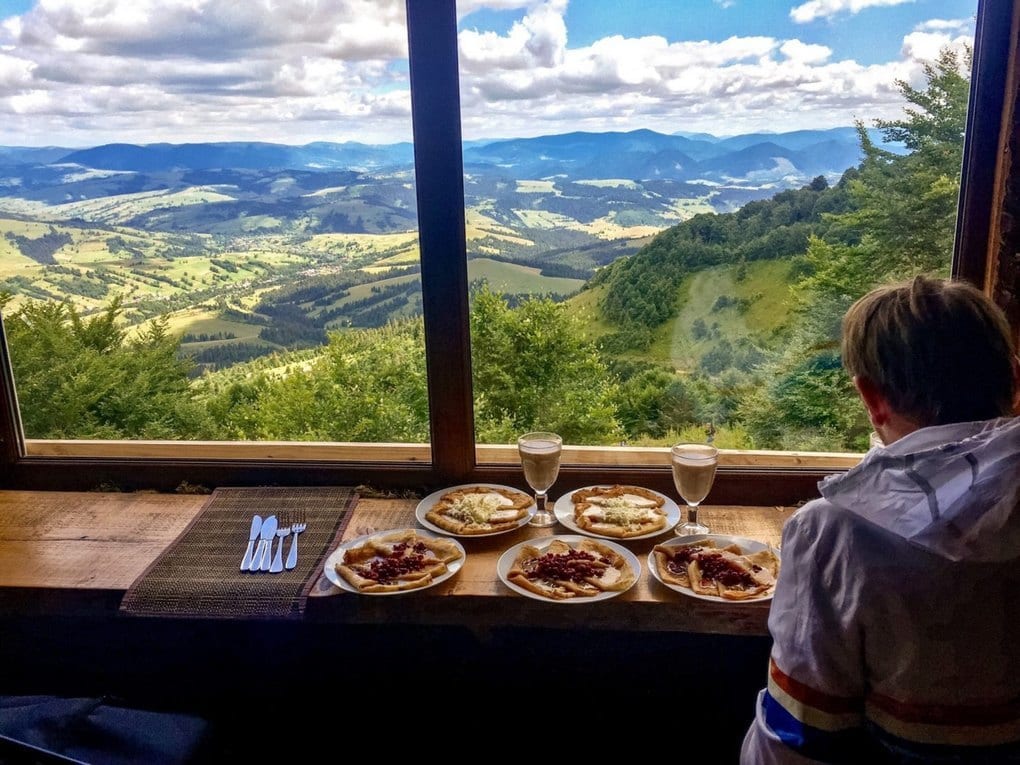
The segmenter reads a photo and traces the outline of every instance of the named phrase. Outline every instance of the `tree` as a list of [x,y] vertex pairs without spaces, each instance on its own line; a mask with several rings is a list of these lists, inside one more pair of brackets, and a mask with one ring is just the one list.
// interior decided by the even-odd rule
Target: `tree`
[[971,67],[971,55],[968,48],[962,57],[947,47],[934,62],[924,66],[928,87],[919,91],[902,80],[897,83],[909,105],[902,120],[876,120],[887,142],[900,142],[911,151],[901,156],[875,146],[860,122],[858,129],[864,160],[848,187],[853,210],[830,216],[832,237],[827,240],[813,238],[808,249],[808,256],[816,273],[799,285],[799,292],[830,296],[844,295],[856,298],[878,283],[923,273],[948,275],[954,240],[970,79],[963,73]]
[[190,402],[189,383],[190,361],[177,358],[178,341],[168,333],[166,318],[154,320],[129,341],[119,323],[121,301],[115,299],[103,312],[91,318],[83,318],[71,304],[29,301],[5,320],[25,435],[30,438],[187,438],[195,430],[200,413]]
[[[204,435],[212,438],[290,440],[426,442],[430,436],[425,367],[424,330],[420,319],[392,322],[381,329],[331,331],[326,349],[283,374],[263,372],[243,377],[235,369],[229,383],[217,385],[212,378],[197,384],[199,399],[223,430]],[[547,428],[576,443],[611,443],[621,438],[615,407],[616,384],[593,344],[583,338],[583,324],[550,299],[529,299],[512,309],[504,298],[483,287],[474,296],[471,313],[476,430],[480,441],[508,443],[527,430]]]
[[947,275],[951,262],[958,199],[969,86],[970,50],[961,56],[946,48],[935,61],[925,66],[926,88],[919,90],[902,81],[896,83],[908,103],[903,119],[875,121],[886,141],[899,141],[911,151],[901,156],[875,146],[861,124],[857,125],[864,159],[857,171],[845,177],[851,209],[825,215],[830,224],[825,236],[813,235],[808,242],[804,275],[793,289],[797,305],[794,330],[785,346],[764,365],[764,387],[740,403],[739,411],[758,447],[811,449],[822,443],[857,449],[866,447],[870,426],[849,380],[840,367],[838,345],[841,319],[852,302],[879,284],[907,278],[920,273]]
[[612,443],[620,440],[622,431],[616,417],[617,384],[593,343],[584,338],[584,321],[566,313],[564,307],[547,298],[526,299],[515,309],[511,309],[504,298],[484,287],[474,294],[471,314],[472,360],[475,400],[476,429],[480,442],[513,443],[517,435],[528,430],[543,429],[558,432],[566,441],[576,443]]
[[195,388],[218,431],[206,436],[222,439],[379,442],[384,441],[427,442],[429,433],[423,330],[420,321],[407,320],[371,330],[352,330],[331,332],[325,349],[315,351],[307,360],[287,364],[283,373],[277,368],[242,376],[232,369],[226,384],[217,385],[215,377],[199,383]]
[[661,438],[671,430],[677,430],[698,421],[700,416],[701,403],[680,374],[671,368],[654,366],[646,363],[618,361],[612,365],[620,380],[617,398],[618,418],[624,427],[630,441],[646,437]]

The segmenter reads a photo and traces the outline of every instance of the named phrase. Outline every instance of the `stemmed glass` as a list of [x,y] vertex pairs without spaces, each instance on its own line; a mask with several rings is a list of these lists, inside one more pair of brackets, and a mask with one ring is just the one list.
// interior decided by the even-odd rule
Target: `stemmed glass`
[[558,434],[547,432],[532,432],[521,436],[518,440],[518,447],[525,479],[535,493],[537,509],[528,525],[543,527],[551,526],[557,522],[555,514],[547,509],[547,492],[555,482],[558,476],[562,446],[562,439]]
[[698,443],[682,443],[672,446],[671,457],[672,472],[676,488],[681,498],[686,502],[688,510],[688,520],[676,527],[676,534],[682,536],[709,533],[709,528],[704,524],[699,522],[697,516],[698,507],[708,494],[713,484],[718,462],[718,449],[708,444]]

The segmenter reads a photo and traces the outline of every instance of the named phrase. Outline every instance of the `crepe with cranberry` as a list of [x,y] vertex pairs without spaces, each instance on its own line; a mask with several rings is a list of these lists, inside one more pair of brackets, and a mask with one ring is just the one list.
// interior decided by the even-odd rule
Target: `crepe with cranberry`
[[533,545],[523,545],[507,574],[507,580],[529,591],[554,600],[595,596],[605,592],[626,590],[635,582],[636,574],[623,556],[611,548],[595,540],[585,539],[573,544],[554,538],[543,550]]
[[779,569],[779,558],[770,548],[746,554],[739,545],[733,544],[720,548],[713,539],[700,541],[679,545],[657,545],[653,550],[657,573],[663,581],[689,588],[697,593],[732,600],[762,597],[772,592]]
[[515,529],[526,516],[534,500],[528,494],[508,488],[485,486],[472,486],[452,490],[440,496],[439,500],[425,514],[426,520],[446,531],[460,535],[477,535],[497,533]]
[[426,586],[448,571],[448,565],[463,558],[463,553],[459,546],[451,540],[418,535],[414,529],[406,529],[374,537],[346,550],[340,562],[335,565],[336,572],[360,592],[375,593],[400,591],[420,588]]
[[664,509],[665,497],[642,487],[626,485],[613,485],[587,488],[576,491],[570,496],[574,506],[574,520],[578,528],[598,535],[622,538],[641,536],[665,530],[667,526],[667,517]]

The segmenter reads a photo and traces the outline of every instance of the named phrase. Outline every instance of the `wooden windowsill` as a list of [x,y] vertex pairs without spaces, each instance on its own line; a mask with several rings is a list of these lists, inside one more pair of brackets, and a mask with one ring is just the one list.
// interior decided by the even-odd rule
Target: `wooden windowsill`
[[[349,443],[270,441],[183,441],[101,440],[55,440],[29,439],[25,442],[26,457],[180,459],[185,454],[190,459],[232,459],[364,462],[428,463],[432,457],[429,444],[397,443]],[[843,470],[851,468],[860,461],[862,454],[846,452],[814,452],[723,449],[720,453],[720,465],[724,467],[751,468],[799,468]],[[669,447],[601,446],[567,446],[563,447],[563,465],[629,467],[660,467],[669,464]],[[476,447],[476,458],[479,465],[520,465],[516,446],[483,444]]]
[[[69,613],[89,609],[115,613],[120,597],[155,558],[183,531],[208,498],[204,495],[146,493],[42,492],[0,490],[0,613]],[[478,631],[509,624],[558,629],[595,629],[642,632],[680,632],[765,637],[768,603],[744,604],[706,603],[665,588],[644,569],[637,584],[626,593],[588,608],[560,607],[520,596],[506,588],[496,575],[495,562],[505,549],[527,538],[565,532],[563,528],[542,529],[526,527],[510,534],[467,541],[468,558],[459,574],[436,588],[400,598],[370,598],[337,591],[309,599],[306,620],[350,624],[464,626]],[[727,526],[719,532],[738,534],[746,528],[762,541],[778,545],[781,528],[792,507],[704,507],[701,513],[711,526],[714,518]],[[405,523],[413,526],[415,499],[379,499],[361,498],[344,535],[346,539]],[[646,569],[647,554],[660,537],[627,543]]]

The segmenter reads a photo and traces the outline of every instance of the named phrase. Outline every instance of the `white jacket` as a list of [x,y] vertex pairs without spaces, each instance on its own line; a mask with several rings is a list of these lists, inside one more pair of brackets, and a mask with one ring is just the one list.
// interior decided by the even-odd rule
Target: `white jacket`
[[781,567],[768,621],[773,643],[766,687],[758,696],[755,720],[747,732],[741,756],[742,765],[830,762],[958,762],[965,763],[1020,762],[1020,417],[923,428],[883,448],[873,448],[856,468],[820,482],[821,497],[806,504],[787,521],[782,534]]

